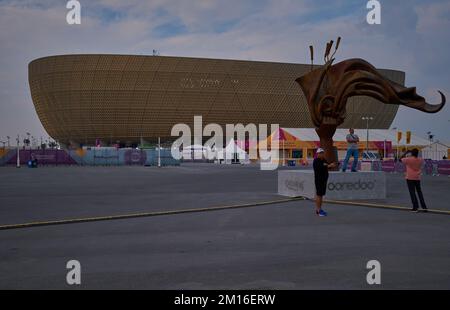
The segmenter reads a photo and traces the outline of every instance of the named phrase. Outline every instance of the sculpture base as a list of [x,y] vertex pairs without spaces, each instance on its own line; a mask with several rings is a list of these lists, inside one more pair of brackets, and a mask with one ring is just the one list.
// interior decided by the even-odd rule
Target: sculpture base
[[[374,172],[330,172],[327,186],[326,199],[347,200],[386,199],[386,177],[384,172]],[[314,172],[311,170],[280,170],[278,173],[278,194],[283,196],[296,197],[302,196],[311,199],[315,197],[316,190],[314,180]]]

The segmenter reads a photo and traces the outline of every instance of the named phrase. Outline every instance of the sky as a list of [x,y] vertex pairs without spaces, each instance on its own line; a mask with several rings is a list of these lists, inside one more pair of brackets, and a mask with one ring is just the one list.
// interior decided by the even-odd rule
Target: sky
[[[28,82],[28,63],[34,59],[45,56],[63,54],[94,53],[151,55],[153,50],[157,50],[163,56],[179,56],[301,63],[309,63],[309,45],[314,45],[317,55],[322,53],[326,42],[341,35],[342,41],[335,62],[350,58],[364,58],[378,68],[396,69],[406,72],[406,86],[417,86],[417,92],[433,104],[441,100],[436,90],[441,90],[450,100],[450,0],[381,0],[381,25],[370,25],[366,22],[367,0],[137,0],[79,0],[81,7],[81,25],[70,25],[65,21],[68,11],[65,0],[0,0],[0,141],[5,141],[7,136],[15,137],[29,132],[36,137],[48,137],[38,118],[32,102]],[[450,144],[450,103],[439,114],[427,114],[401,106],[392,126],[402,130],[410,130],[417,135],[424,137],[430,132],[439,140]]]

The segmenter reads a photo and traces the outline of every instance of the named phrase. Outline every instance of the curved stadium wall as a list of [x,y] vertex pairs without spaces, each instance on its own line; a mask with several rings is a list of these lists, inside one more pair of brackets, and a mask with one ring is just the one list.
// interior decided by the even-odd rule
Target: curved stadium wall
[[[232,124],[278,124],[282,127],[299,128],[313,127],[304,96],[295,79],[308,72],[311,65],[267,62],[175,57],[123,55],[62,55],[36,59],[29,64],[29,83],[33,102],[39,118],[49,135],[61,143],[74,143],[93,144],[97,138],[107,143],[138,143],[142,139],[153,140],[159,137],[170,139],[171,128],[179,122],[193,126],[193,116],[203,115],[203,123]],[[386,105],[367,97],[356,97],[349,101],[346,121],[341,127],[364,128],[366,124],[360,117],[367,115],[374,116],[371,128],[384,129],[389,128],[398,109],[397,105]],[[403,72],[392,70],[380,70],[385,76],[402,85],[406,76]]]

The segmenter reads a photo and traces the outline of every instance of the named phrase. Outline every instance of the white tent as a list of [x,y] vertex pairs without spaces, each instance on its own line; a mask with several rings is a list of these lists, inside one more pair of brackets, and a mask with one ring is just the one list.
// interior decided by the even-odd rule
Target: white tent
[[222,161],[227,164],[236,163],[241,163],[246,164],[250,163],[248,154],[240,147],[236,144],[235,140],[230,140],[230,141],[226,147],[226,148],[217,152],[217,158],[220,162]]
[[435,142],[421,149],[423,159],[427,159],[438,160],[442,160],[444,156],[447,157],[449,148],[448,146],[442,143],[438,142]]

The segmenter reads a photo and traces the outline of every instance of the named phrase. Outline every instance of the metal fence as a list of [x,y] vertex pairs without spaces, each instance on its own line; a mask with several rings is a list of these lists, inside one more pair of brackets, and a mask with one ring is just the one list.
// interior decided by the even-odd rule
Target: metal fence
[[[88,149],[69,150],[43,149],[35,150],[19,150],[19,161],[21,165],[25,165],[33,158],[37,160],[39,165],[75,165],[98,166],[128,166],[132,165],[147,166],[157,166],[159,157],[161,166],[169,166],[178,165],[181,163],[172,157],[170,150],[166,149],[156,150],[158,149],[127,149],[105,148],[86,148]],[[17,149],[8,149],[0,153],[0,166],[17,164]]]

